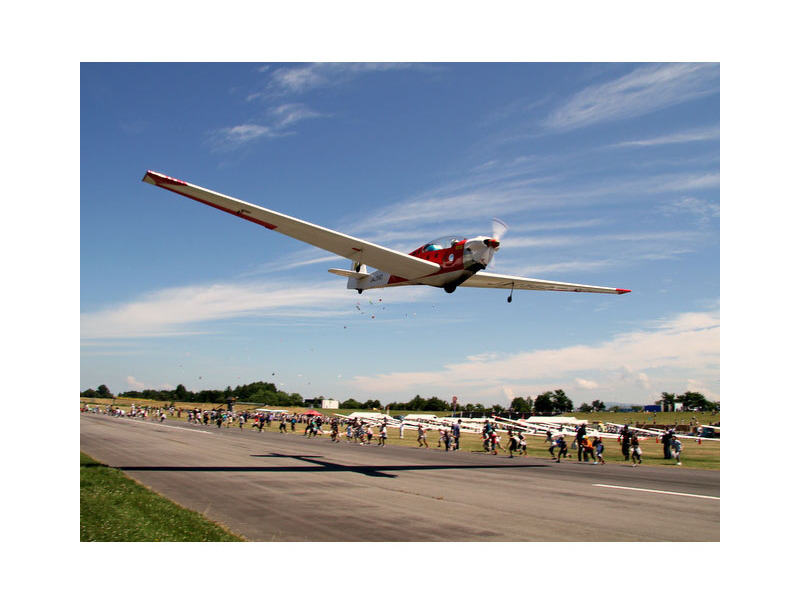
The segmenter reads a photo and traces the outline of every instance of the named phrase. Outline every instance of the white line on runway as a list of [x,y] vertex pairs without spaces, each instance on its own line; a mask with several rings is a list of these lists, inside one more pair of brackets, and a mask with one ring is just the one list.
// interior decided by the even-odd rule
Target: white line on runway
[[196,433],[210,434],[210,432],[203,430],[193,428],[189,428],[171,425],[169,425],[162,423],[145,422],[134,419],[126,419],[134,424],[139,425],[143,425],[153,427],[160,427],[167,428],[184,430]]
[[638,488],[601,484],[593,484],[593,486],[611,488],[630,490],[644,492],[673,495],[708,499],[720,500],[720,497],[693,494],[658,490]]
[[207,431],[195,429],[163,424],[164,423],[160,423],[155,426],[161,427],[184,430],[189,431],[196,433],[200,433],[207,434],[212,433]]

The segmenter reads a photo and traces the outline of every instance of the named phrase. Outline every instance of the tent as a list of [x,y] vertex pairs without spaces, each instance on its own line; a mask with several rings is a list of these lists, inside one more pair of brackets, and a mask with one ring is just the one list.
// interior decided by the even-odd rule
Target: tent
[[312,409],[301,414],[305,415],[322,416],[322,413]]

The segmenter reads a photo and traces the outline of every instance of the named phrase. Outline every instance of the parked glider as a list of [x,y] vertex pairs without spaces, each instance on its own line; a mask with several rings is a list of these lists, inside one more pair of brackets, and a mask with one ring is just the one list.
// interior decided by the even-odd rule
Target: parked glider
[[[351,269],[329,269],[331,273],[348,278],[347,287],[361,293],[367,289],[411,285],[428,285],[442,288],[452,294],[458,286],[509,289],[515,289],[619,294],[629,293],[627,289],[594,286],[488,273],[486,269],[500,245],[500,239],[508,228],[502,221],[495,219],[492,236],[479,236],[475,237],[451,236],[434,240],[407,254],[356,238],[154,172],[148,170],[142,181],[182,195],[348,259],[352,261]],[[369,273],[367,265],[378,270]],[[507,301],[513,301],[510,294]]]

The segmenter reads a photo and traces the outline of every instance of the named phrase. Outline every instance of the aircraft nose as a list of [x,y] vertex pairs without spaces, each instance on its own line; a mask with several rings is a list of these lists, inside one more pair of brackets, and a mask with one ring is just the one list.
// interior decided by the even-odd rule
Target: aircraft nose
[[488,247],[495,249],[499,248],[501,242],[497,239],[493,238],[491,239],[486,239],[484,240],[484,244]]

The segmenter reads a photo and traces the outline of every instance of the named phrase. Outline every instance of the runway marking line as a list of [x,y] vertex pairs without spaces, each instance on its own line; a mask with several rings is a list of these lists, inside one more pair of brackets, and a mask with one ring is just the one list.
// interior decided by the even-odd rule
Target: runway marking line
[[608,488],[620,489],[644,492],[690,497],[716,500],[720,500],[720,497],[685,493],[647,489],[603,484],[593,484],[593,486]]
[[190,428],[183,427],[171,425],[167,425],[160,423],[155,426],[190,431],[196,433],[200,433],[207,434],[212,433],[207,431]]
[[213,432],[211,432],[199,429],[183,427],[172,425],[168,425],[160,422],[156,423],[148,421],[146,422],[137,420],[125,419],[134,424],[139,425],[143,425],[151,427],[160,427],[183,430],[189,431],[195,433],[209,434]]

